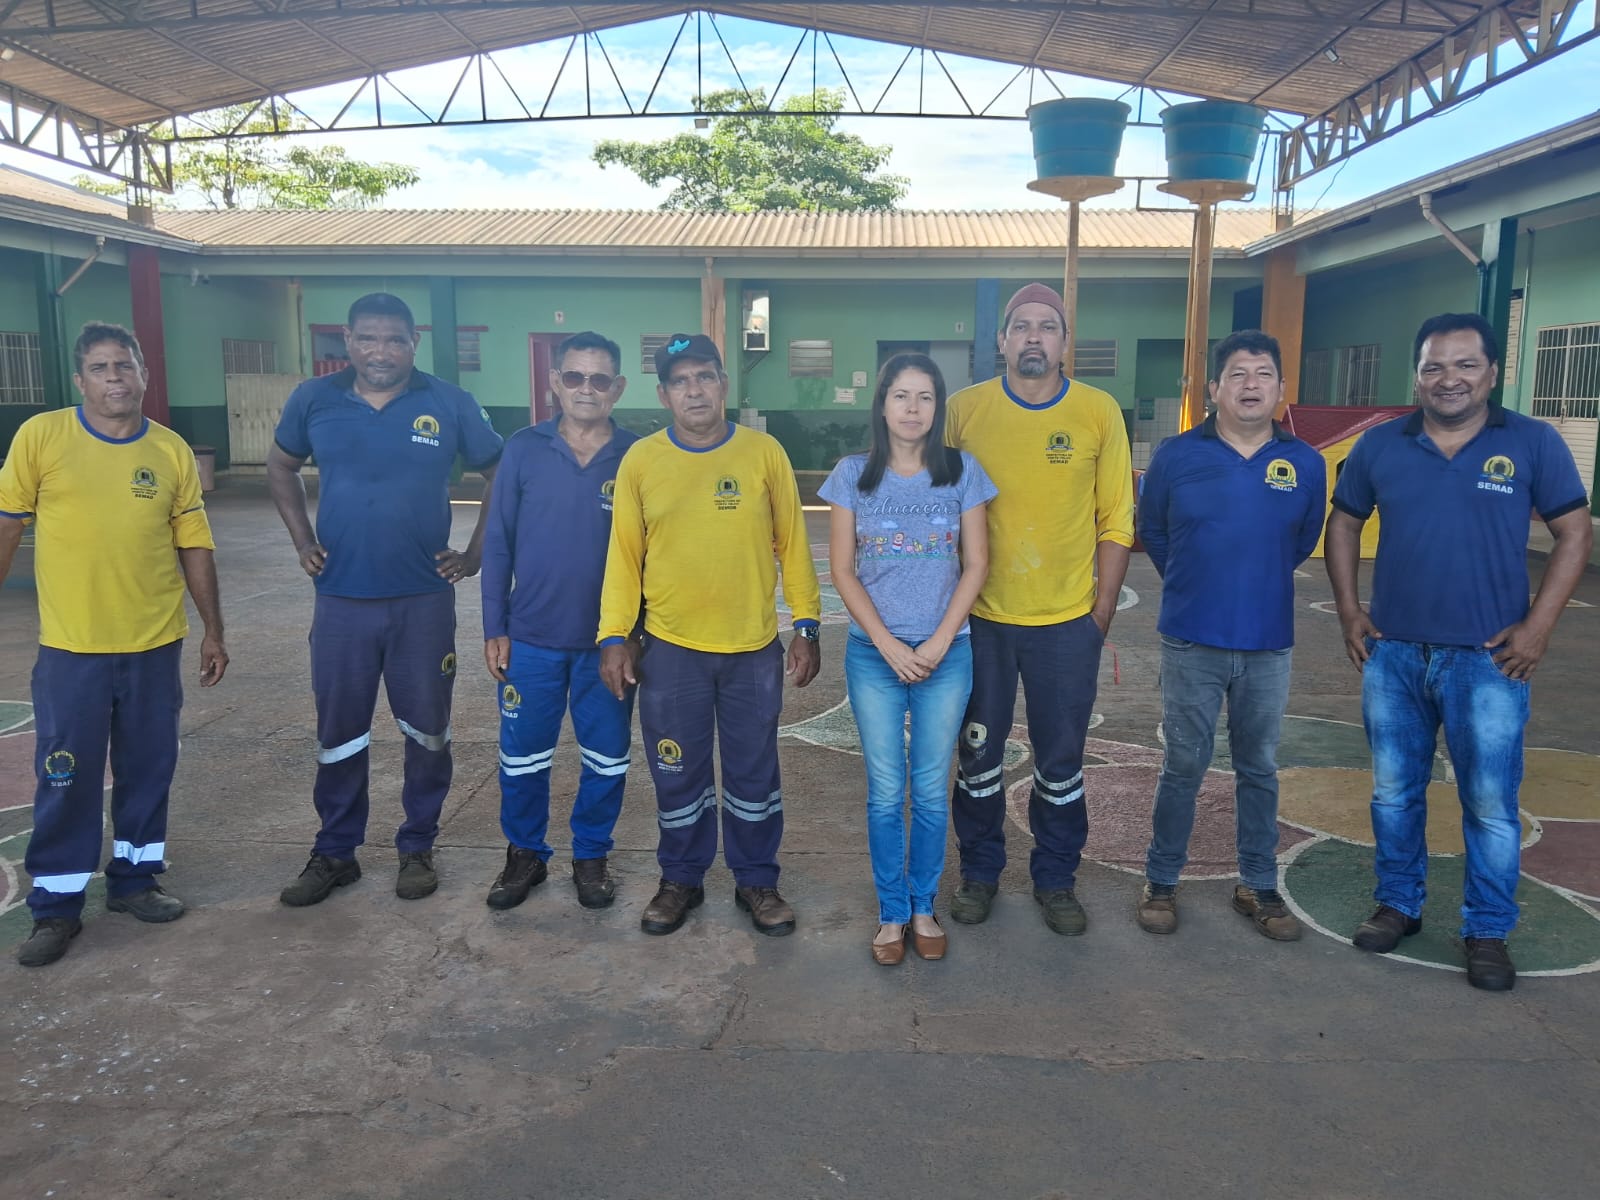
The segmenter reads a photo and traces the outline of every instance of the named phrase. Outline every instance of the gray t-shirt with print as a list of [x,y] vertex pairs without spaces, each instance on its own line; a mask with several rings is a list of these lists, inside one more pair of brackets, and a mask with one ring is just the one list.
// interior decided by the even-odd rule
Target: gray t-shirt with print
[[933,634],[948,607],[961,573],[959,554],[961,514],[992,499],[998,491],[975,458],[963,450],[961,479],[953,485],[934,487],[926,470],[906,478],[886,469],[875,491],[864,495],[856,487],[867,460],[865,453],[842,458],[818,492],[821,498],[855,513],[856,573],[884,623],[895,637],[914,646]]

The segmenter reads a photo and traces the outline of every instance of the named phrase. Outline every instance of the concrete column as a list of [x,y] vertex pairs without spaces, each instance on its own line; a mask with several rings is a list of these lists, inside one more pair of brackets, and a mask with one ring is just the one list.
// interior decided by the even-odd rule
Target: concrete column
[[171,425],[164,339],[164,316],[159,265],[159,252],[153,247],[129,243],[127,249],[127,262],[134,331],[143,352],[148,379],[142,410],[147,417],[164,425]]
[[1284,398],[1286,404],[1297,404],[1303,349],[1303,332],[1306,278],[1296,270],[1294,246],[1284,246],[1269,252],[1266,258],[1263,287],[1262,329],[1279,341],[1283,363]]
[[35,284],[42,379],[46,407],[52,409],[65,407],[72,403],[73,395],[70,385],[71,372],[71,344],[65,333],[60,297],[56,293],[63,279],[59,259],[52,254],[42,253],[35,258]]
[[460,387],[459,361],[456,330],[458,326],[454,280],[450,277],[429,277],[429,298],[433,345],[433,375]]
[[992,279],[977,279],[975,288],[973,376],[974,384],[994,378],[994,363],[999,326],[1000,280]]
[[[1504,348],[1509,337],[1510,303],[1515,268],[1518,222],[1516,218],[1505,218],[1484,227],[1482,256],[1485,265],[1480,272],[1479,313],[1493,326],[1502,349],[1502,367],[1504,360]],[[1491,403],[1502,402],[1505,380],[1503,368],[1491,396]]]

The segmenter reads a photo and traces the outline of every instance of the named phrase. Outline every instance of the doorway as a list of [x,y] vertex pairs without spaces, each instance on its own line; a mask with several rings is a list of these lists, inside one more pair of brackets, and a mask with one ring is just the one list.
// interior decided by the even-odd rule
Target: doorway
[[549,374],[554,365],[553,359],[556,347],[566,338],[567,334],[555,333],[530,333],[528,337],[530,380],[530,423],[536,424],[549,419],[558,412],[558,403],[549,383]]
[[971,384],[973,375],[973,344],[971,340],[960,341],[950,340],[919,341],[903,340],[887,341],[878,341],[878,369],[896,354],[907,352],[926,354],[935,362],[944,378],[949,395]]

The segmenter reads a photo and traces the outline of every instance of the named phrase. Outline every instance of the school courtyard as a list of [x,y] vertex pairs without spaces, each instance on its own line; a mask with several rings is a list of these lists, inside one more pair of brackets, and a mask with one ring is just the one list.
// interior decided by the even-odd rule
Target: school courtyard
[[[1025,740],[1013,745],[1011,863],[989,924],[952,925],[947,959],[880,968],[867,955],[876,917],[865,843],[862,773],[842,682],[843,608],[830,598],[820,678],[787,696],[782,744],[786,820],[782,888],[800,912],[793,937],[764,939],[735,908],[725,867],[712,870],[706,904],[672,937],[646,937],[637,922],[656,882],[654,800],[637,744],[613,861],[620,895],[611,910],[581,910],[568,883],[564,823],[578,758],[568,735],[557,754],[553,876],[520,908],[496,914],[482,900],[504,857],[498,818],[495,688],[482,669],[477,582],[460,586],[454,780],[439,842],[440,892],[416,903],[393,896],[401,738],[379,701],[365,879],[309,910],[282,907],[276,894],[303,866],[315,825],[309,795],[316,751],[306,646],[312,595],[258,477],[231,476],[209,497],[233,663],[220,687],[188,690],[164,881],[192,907],[177,925],[151,927],[105,911],[97,879],[84,931],[61,963],[29,972],[8,959],[24,932],[32,741],[28,695],[36,627],[26,547],[0,597],[0,931],[6,1036],[0,1046],[0,1192],[10,1197],[218,1198],[929,1197],[1592,1197],[1600,1163],[1600,794],[1600,744],[1591,697],[1600,666],[1600,573],[1590,569],[1538,675],[1528,740],[1522,925],[1510,944],[1523,977],[1510,995],[1468,988],[1454,943],[1461,874],[1459,814],[1447,761],[1438,763],[1425,931],[1387,959],[1359,953],[1343,939],[1369,908],[1368,772],[1355,671],[1345,662],[1319,560],[1300,579],[1295,684],[1281,752],[1284,889],[1308,926],[1299,943],[1270,943],[1228,907],[1232,840],[1229,777],[1218,770],[1204,792],[1178,935],[1157,939],[1134,926],[1133,909],[1160,746],[1156,573],[1136,553],[1102,670],[1088,776],[1091,837],[1078,888],[1092,924],[1081,939],[1052,935],[1028,894]],[[825,514],[812,514],[812,539],[825,571]],[[458,505],[455,544],[463,545],[477,510]],[[956,879],[953,841],[940,912]]]

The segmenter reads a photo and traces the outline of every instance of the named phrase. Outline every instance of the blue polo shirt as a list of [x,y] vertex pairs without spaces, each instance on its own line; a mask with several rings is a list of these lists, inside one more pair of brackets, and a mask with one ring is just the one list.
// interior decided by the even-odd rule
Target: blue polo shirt
[[1272,439],[1247,459],[1218,435],[1214,415],[1197,428],[1160,444],[1143,477],[1137,531],[1164,582],[1158,627],[1162,634],[1207,646],[1240,651],[1282,650],[1294,645],[1294,570],[1316,548],[1326,511],[1326,467],[1321,454],[1274,423]]
[[599,624],[600,595],[612,522],[612,501],[618,464],[637,436],[613,424],[613,438],[582,467],[558,430],[559,417],[511,435],[497,473],[482,558],[483,627],[485,639],[506,636],[547,649],[593,651]]
[[1338,479],[1332,504],[1360,521],[1379,511],[1380,527],[1371,598],[1371,620],[1385,637],[1414,642],[1477,647],[1525,617],[1530,607],[1526,557],[1530,520],[1535,511],[1549,521],[1588,504],[1571,454],[1553,426],[1491,405],[1487,424],[1449,460],[1424,433],[1423,412],[1370,429],[1355,444]]
[[326,565],[314,582],[320,594],[352,598],[391,598],[450,589],[451,585],[437,574],[436,552],[448,549],[451,524],[448,484],[458,455],[471,470],[484,470],[497,463],[503,443],[470,393],[415,369],[407,390],[378,410],[354,392],[355,371],[348,369],[301,383],[289,397],[274,435],[278,447],[296,459],[314,459],[320,474],[315,536],[328,553]]

